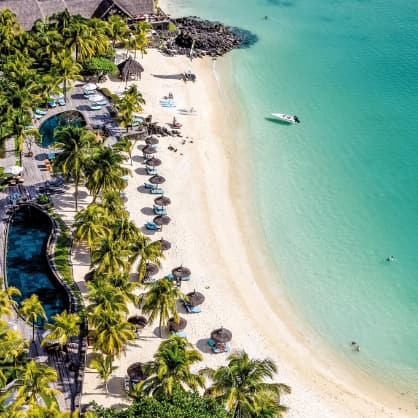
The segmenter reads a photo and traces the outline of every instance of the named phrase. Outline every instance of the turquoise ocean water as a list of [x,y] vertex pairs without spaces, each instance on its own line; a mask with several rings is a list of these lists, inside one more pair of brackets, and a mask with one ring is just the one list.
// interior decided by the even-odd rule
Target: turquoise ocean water
[[[418,393],[418,73],[418,3],[414,0],[391,1],[383,0],[234,0],[227,1],[176,0],[177,14],[188,15],[193,14],[250,30],[260,38],[254,46],[232,52],[232,84],[238,86],[253,149],[259,211],[272,256],[292,302],[319,336],[332,348],[374,378],[399,390]],[[264,119],[272,112],[296,113],[303,122],[297,126],[285,126]],[[349,345],[352,339],[360,343],[361,353],[353,353]],[[395,256],[395,262],[385,261],[390,254]]]

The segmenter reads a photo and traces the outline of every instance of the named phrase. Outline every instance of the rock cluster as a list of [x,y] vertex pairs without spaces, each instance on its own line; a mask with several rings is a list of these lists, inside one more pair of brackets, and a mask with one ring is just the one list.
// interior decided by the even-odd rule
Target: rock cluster
[[184,17],[171,20],[178,27],[173,37],[168,41],[163,51],[171,55],[175,54],[190,55],[190,51],[193,50],[193,57],[200,57],[207,55],[215,57],[220,56],[233,49],[239,47],[243,43],[243,39],[238,32],[229,27],[217,22],[212,22],[207,20],[203,20],[197,17]]

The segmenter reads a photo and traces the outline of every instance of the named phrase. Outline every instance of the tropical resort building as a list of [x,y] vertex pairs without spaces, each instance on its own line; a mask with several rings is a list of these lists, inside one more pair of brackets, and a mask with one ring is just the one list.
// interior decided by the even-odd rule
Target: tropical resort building
[[4,9],[8,9],[14,12],[17,16],[17,20],[25,30],[30,30],[38,19],[42,20],[54,14],[62,12],[66,9],[73,15],[80,15],[86,18],[94,18],[105,19],[111,15],[118,14],[125,18],[128,24],[140,20],[146,20],[155,13],[154,0],[2,0],[0,3],[0,10]]

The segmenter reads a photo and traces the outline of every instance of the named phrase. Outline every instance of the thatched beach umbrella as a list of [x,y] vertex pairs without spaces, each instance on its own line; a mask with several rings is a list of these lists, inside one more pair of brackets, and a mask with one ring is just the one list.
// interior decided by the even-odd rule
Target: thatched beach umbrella
[[145,139],[145,143],[148,145],[154,145],[159,144],[159,140],[157,138],[153,137],[150,137]]
[[171,202],[170,198],[169,198],[165,196],[161,196],[154,199],[155,204],[159,206],[166,206],[170,204]]
[[153,222],[158,225],[161,226],[167,225],[170,223],[171,219],[169,216],[163,215],[158,216],[154,217]]
[[141,78],[141,74],[144,70],[144,69],[140,63],[136,61],[131,57],[128,58],[128,59],[118,64],[118,68],[123,81],[127,81],[126,82],[133,76],[140,79]]
[[152,154],[157,153],[157,149],[147,145],[148,146],[143,147],[142,150],[143,154],[148,155]]
[[137,362],[128,367],[127,372],[127,374],[130,380],[134,382],[144,381],[147,377],[144,372],[143,369],[143,364],[139,362]]
[[225,343],[231,341],[232,337],[232,333],[228,329],[221,327],[221,328],[214,330],[211,334],[211,338],[217,343]]
[[155,158],[151,159],[152,160],[146,162],[146,164],[147,166],[156,167],[161,165],[162,163],[162,161],[161,160],[157,158]]
[[149,277],[150,276],[156,275],[159,271],[159,269],[157,265],[152,263],[147,263],[146,265],[145,276]]
[[170,249],[171,247],[171,243],[168,241],[161,238],[159,241],[161,245],[161,249],[162,251],[166,251]]
[[156,184],[158,185],[163,183],[167,180],[162,176],[158,175],[155,175],[148,179],[151,184]]
[[199,305],[203,303],[205,299],[205,297],[202,293],[194,291],[187,294],[186,297],[187,302],[190,306],[194,307]]
[[178,266],[180,267],[177,267],[172,270],[172,274],[177,278],[182,278],[189,277],[191,274],[191,270],[186,267],[182,266]]
[[176,321],[173,317],[168,320],[168,327],[170,331],[172,331],[177,332],[185,329],[187,324],[187,320],[181,317],[180,316],[178,321]]
[[136,315],[128,318],[128,322],[135,325],[138,328],[143,328],[147,325],[148,321],[146,317],[144,316],[138,315]]

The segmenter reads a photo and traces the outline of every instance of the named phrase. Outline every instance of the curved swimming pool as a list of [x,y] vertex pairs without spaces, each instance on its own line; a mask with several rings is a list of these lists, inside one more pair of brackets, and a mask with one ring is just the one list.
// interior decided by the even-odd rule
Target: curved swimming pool
[[42,146],[46,147],[55,141],[54,135],[54,131],[56,128],[63,127],[69,125],[77,126],[78,127],[82,127],[86,125],[86,122],[82,114],[79,111],[74,110],[70,111],[66,111],[52,116],[44,121],[40,126],[39,131],[42,137]]
[[6,263],[8,285],[18,288],[22,295],[14,299],[19,303],[33,294],[37,294],[44,308],[49,321],[53,315],[69,309],[69,296],[53,274],[48,264],[46,250],[47,242],[52,230],[52,224],[50,218],[37,208],[28,205],[20,208],[13,216],[9,227]]

